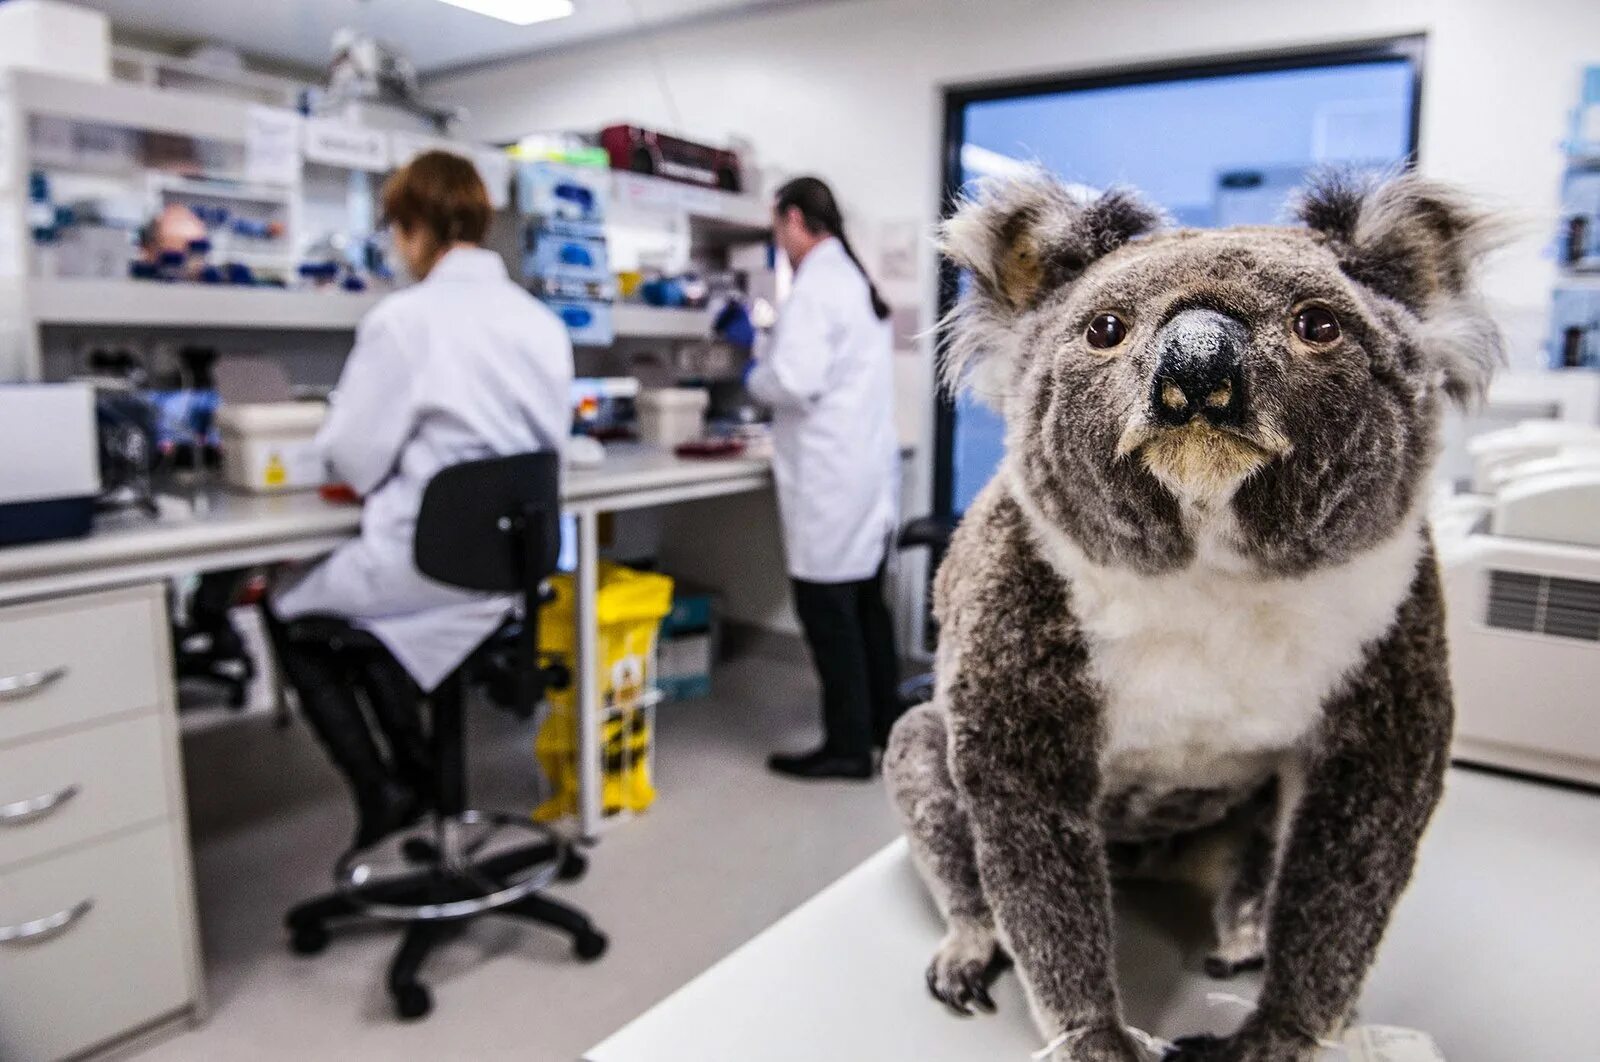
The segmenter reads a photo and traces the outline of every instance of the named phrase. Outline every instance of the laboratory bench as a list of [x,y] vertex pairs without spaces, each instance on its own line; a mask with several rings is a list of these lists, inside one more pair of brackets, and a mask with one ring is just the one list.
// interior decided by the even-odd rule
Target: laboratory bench
[[[359,532],[360,507],[326,502],[314,493],[254,497],[214,489],[187,500],[165,499],[157,517],[128,513],[107,517],[85,538],[0,549],[0,1058],[15,1062],[73,1057],[204,1016],[204,981],[199,957],[166,592],[167,580],[189,574],[317,557]],[[576,667],[580,713],[580,836],[592,841],[602,829],[596,610],[600,515],[762,490],[771,482],[766,458],[686,459],[642,446],[613,446],[601,465],[571,469],[563,479],[563,507],[576,523]]]

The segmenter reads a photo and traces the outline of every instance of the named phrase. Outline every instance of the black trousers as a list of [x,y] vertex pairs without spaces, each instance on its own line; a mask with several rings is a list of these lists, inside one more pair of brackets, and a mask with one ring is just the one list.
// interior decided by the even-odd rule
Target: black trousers
[[883,595],[883,567],[871,578],[855,582],[823,583],[792,579],[796,608],[822,687],[822,709],[826,750],[837,756],[864,756],[883,744],[899,713],[897,691],[899,676],[892,620]]

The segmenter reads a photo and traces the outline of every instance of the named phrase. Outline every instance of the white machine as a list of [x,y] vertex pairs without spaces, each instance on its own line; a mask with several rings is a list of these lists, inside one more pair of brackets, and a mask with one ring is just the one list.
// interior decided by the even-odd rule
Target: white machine
[[1434,506],[1434,524],[1444,576],[1458,721],[1456,754],[1462,759],[1600,786],[1600,489],[1600,427],[1543,420],[1493,432],[1471,439],[1474,493],[1440,499]]
[[84,535],[90,531],[101,485],[94,394],[87,384],[0,384],[0,546]]

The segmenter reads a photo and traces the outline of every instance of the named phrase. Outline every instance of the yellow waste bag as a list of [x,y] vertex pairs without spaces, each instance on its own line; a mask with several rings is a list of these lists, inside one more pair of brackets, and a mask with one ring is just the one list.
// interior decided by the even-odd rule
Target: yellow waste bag
[[[601,699],[602,805],[606,814],[644,810],[654,802],[655,792],[650,772],[651,714],[644,706],[644,696],[650,689],[660,623],[670,612],[674,582],[668,577],[605,562],[600,565],[596,611],[599,635],[597,661]],[[550,691],[551,712],[538,733],[535,748],[537,759],[553,790],[552,796],[535,810],[534,817],[544,822],[577,813],[578,781],[575,650],[574,577],[560,574],[549,581],[555,597],[541,609],[540,648],[545,655],[560,655],[575,676],[568,688]]]

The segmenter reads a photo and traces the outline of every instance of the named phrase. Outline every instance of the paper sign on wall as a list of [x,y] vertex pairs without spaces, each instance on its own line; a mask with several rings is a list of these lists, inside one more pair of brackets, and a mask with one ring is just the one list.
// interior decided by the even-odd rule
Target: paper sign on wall
[[495,149],[475,149],[470,156],[485,184],[492,208],[497,211],[505,209],[509,205],[512,166],[510,157],[503,152]]
[[251,182],[284,185],[296,183],[300,174],[301,154],[300,134],[302,119],[297,112],[257,105],[249,108],[246,133],[246,179]]
[[390,139],[385,133],[331,119],[310,119],[305,122],[304,153],[307,161],[345,168],[377,172],[387,171],[390,165]]
[[429,151],[438,150],[466,157],[469,151],[464,145],[442,138],[399,131],[389,133],[391,160],[395,167],[403,166],[419,155]]

